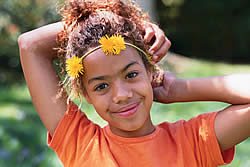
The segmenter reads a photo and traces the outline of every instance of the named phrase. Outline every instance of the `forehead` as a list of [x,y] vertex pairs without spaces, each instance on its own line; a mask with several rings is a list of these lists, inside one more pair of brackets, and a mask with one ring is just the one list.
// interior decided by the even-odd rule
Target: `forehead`
[[123,68],[128,64],[135,61],[142,65],[143,65],[142,59],[141,58],[137,50],[131,47],[127,46],[127,48],[118,55],[105,55],[101,49],[99,49],[89,55],[83,60],[85,71],[85,75],[89,76],[90,75],[107,72],[110,71],[114,72],[119,70]]

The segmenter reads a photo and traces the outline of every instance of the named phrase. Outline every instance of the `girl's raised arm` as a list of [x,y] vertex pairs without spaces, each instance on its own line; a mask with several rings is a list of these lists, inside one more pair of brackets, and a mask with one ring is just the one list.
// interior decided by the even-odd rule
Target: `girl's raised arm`
[[229,101],[232,105],[225,109],[219,112],[215,120],[215,132],[221,148],[223,150],[225,150],[232,147],[246,139],[250,137],[250,86],[249,88],[250,82],[250,74],[238,74],[226,76],[222,78],[220,83],[218,83],[219,87],[224,91],[220,91],[221,97],[225,96],[225,101]]
[[165,72],[163,82],[161,86],[154,88],[154,95],[155,99],[159,102],[166,103],[181,102],[200,101],[217,101],[224,102],[228,103],[232,105],[221,111],[219,111],[215,120],[215,132],[219,143],[222,150],[226,150],[232,147],[246,139],[250,136],[250,74],[234,74],[225,76],[211,77],[207,78],[183,79],[178,79],[171,74]]
[[56,45],[56,37],[59,32],[64,28],[61,22],[48,25],[23,34],[18,38],[18,42],[19,46],[21,63],[23,71],[32,99],[34,106],[40,117],[43,123],[52,136],[58,123],[63,116],[67,108],[66,102],[66,98],[60,98],[56,99],[56,95],[59,89],[58,84],[59,80],[53,67],[52,62],[56,57],[56,53],[53,49]]

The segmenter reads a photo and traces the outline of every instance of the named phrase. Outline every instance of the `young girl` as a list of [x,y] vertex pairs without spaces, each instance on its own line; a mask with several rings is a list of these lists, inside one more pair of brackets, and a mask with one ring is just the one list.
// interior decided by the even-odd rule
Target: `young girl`
[[[131,3],[117,0],[103,1],[72,0],[66,4],[63,13],[65,25],[63,31],[60,23],[49,25],[24,34],[19,39],[20,54],[24,74],[36,109],[49,133],[48,140],[49,145],[57,154],[65,166],[73,167],[86,166],[138,166],[149,167],[172,166],[205,166],[212,167],[232,162],[234,154],[234,146],[250,136],[250,87],[250,76],[247,74],[187,80],[177,79],[167,73],[159,74],[152,62],[152,54],[148,51],[149,45],[143,41],[145,15]],[[153,125],[150,116],[150,112],[153,99],[163,103],[209,100],[228,102],[231,106],[219,112],[213,112],[201,115],[188,121],[179,121],[175,123],[166,122],[156,126]],[[69,98],[80,94],[85,98],[88,103],[92,104],[99,115],[109,124],[102,128],[88,120],[86,116]],[[52,49],[55,45],[55,37],[58,32],[60,46],[58,50],[66,74],[63,78],[62,86],[64,90],[68,92],[69,96],[58,96],[58,78],[52,65],[52,60],[57,57]],[[155,31],[156,41],[151,48],[154,47],[156,56],[160,57],[169,48],[169,42],[155,26],[151,24],[150,30]],[[152,39],[152,33],[146,33],[146,39]]]

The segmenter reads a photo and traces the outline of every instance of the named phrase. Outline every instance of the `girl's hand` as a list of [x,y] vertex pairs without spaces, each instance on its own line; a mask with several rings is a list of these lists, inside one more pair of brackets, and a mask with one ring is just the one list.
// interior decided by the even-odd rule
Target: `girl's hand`
[[144,39],[146,43],[152,43],[152,45],[150,49],[149,48],[149,53],[153,55],[153,63],[156,63],[160,61],[167,53],[171,45],[171,43],[165,35],[165,34],[158,26],[154,24],[149,22],[145,22],[144,26],[145,28],[145,34]]
[[[173,98],[172,96],[174,96],[171,90],[173,89],[179,89],[175,87],[179,85],[178,84],[174,84],[180,79],[177,79],[175,75],[173,73],[165,71],[166,72],[160,72],[156,74],[153,76],[153,80],[152,84],[154,96],[154,101],[164,103],[168,103],[172,102]],[[174,88],[173,87],[174,85]]]

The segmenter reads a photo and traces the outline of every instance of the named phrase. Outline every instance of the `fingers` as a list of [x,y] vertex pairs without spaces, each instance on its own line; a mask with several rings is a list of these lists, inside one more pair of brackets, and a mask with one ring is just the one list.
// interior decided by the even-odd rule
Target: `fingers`
[[161,98],[162,88],[160,87],[155,87],[157,88],[153,88],[153,101],[158,102],[159,102],[159,101]]
[[153,44],[149,50],[150,53],[153,54],[157,52],[161,47],[164,42],[165,42],[166,38],[165,39],[165,34],[157,25],[153,24],[150,26],[153,28],[155,35],[154,33],[155,37],[155,40]]
[[152,61],[156,63],[160,61],[164,56],[166,56],[167,53],[171,45],[170,41],[166,38],[164,42],[158,50],[159,51],[156,51],[153,55]]
[[162,70],[160,70],[154,73],[153,74],[152,83],[151,84],[153,88],[156,87],[162,86],[164,77],[164,71]]
[[152,26],[153,25],[149,23],[145,23],[145,31],[144,40],[146,43],[150,43],[150,41],[154,38],[155,34],[155,32]]
[[155,102],[166,103],[167,102],[166,98],[167,98],[164,88],[161,86],[153,88],[153,99]]
[[[168,103],[172,101],[174,96],[173,95],[170,91],[177,88],[178,89],[176,86],[177,85],[176,82],[178,80],[174,74],[170,72],[166,71],[164,73],[158,74],[157,75],[161,75],[161,83],[152,83],[153,93],[154,97],[154,101],[164,103]],[[158,77],[160,76],[156,76]]]
[[144,26],[145,28],[145,34],[144,39],[146,43],[151,43],[152,41],[152,46],[150,47],[149,52],[153,57],[152,61],[155,63],[159,62],[167,53],[171,45],[171,44],[170,40],[166,37],[164,32],[156,25],[152,23],[147,22],[146,21]]

